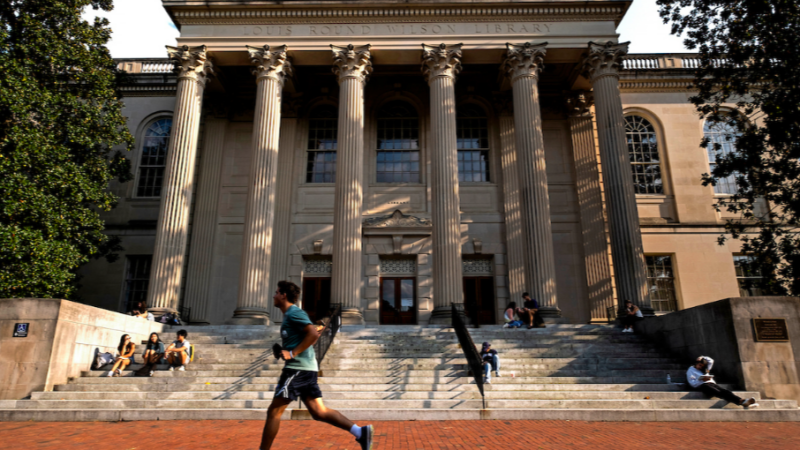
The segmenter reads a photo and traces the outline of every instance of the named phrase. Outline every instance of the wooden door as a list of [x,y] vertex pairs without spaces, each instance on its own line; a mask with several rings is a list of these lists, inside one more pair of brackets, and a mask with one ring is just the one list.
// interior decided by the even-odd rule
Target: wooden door
[[494,292],[493,277],[463,277],[463,286],[466,312],[472,322],[483,325],[495,323],[495,297]]
[[381,277],[380,324],[417,324],[416,282],[414,277]]
[[312,322],[316,322],[329,314],[331,293],[331,278],[327,277],[320,277],[312,278],[303,278],[302,304],[302,308],[309,316]]

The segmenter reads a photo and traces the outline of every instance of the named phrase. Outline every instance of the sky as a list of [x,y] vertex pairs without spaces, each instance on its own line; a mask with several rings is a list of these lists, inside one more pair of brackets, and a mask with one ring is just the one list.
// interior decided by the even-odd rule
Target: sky
[[[109,18],[113,32],[112,38],[108,46],[114,58],[133,58],[166,57],[165,45],[175,45],[179,32],[161,5],[161,0],[115,0],[115,9],[109,13],[99,13],[90,9],[85,12],[84,17],[89,18],[99,15]],[[621,41],[631,41],[629,53],[676,53],[685,52],[681,38],[670,35],[670,27],[662,23],[655,0],[634,0],[633,4],[618,29]]]

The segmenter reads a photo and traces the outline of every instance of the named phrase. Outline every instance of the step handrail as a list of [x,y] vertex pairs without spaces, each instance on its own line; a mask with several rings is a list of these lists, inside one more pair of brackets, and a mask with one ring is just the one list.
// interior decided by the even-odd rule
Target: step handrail
[[468,331],[464,319],[465,313],[463,304],[451,303],[452,313],[452,325],[467,362],[468,367],[474,378],[482,398],[483,409],[486,409],[483,376],[483,367],[480,356]]
[[333,311],[329,317],[323,318],[324,328],[319,332],[320,336],[313,346],[315,353],[318,366],[320,366],[325,356],[333,342],[341,326],[342,321],[341,316],[342,308],[340,303],[335,303],[330,305]]

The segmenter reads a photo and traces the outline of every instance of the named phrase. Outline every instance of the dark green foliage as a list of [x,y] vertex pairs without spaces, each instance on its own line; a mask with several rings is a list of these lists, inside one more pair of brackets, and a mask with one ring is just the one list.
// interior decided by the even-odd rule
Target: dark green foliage
[[90,24],[80,18],[85,7],[112,9],[112,0],[5,0],[0,3],[0,298],[29,297],[74,298],[76,290],[76,269],[94,257],[112,257],[119,240],[105,236],[99,212],[112,209],[118,199],[106,189],[113,178],[126,181],[131,177],[129,164],[120,151],[111,152],[111,147],[130,151],[133,139],[127,129],[118,92],[120,76],[106,46],[111,31],[105,18]]
[[[672,34],[684,34],[686,47],[699,50],[702,63],[693,82],[698,91],[691,100],[705,119],[731,124],[737,131],[737,152],[721,159],[711,174],[704,174],[703,183],[709,186],[728,176],[735,176],[738,192],[730,198],[719,198],[715,208],[736,213],[739,218],[726,223],[727,234],[720,238],[721,244],[729,236],[743,240],[743,251],[756,257],[749,271],[759,271],[766,277],[761,290],[776,295],[800,295],[800,239],[798,235],[798,219],[800,212],[800,57],[800,3],[796,0],[657,0],[665,23],[672,22]],[[732,114],[723,107],[734,103],[738,113]]]

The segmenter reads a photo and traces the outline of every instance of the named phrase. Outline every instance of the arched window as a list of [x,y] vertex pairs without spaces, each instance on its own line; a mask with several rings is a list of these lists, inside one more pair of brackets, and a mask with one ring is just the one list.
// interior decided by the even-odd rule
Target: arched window
[[138,175],[136,197],[160,197],[163,181],[172,122],[172,118],[163,118],[155,121],[149,125],[144,134],[143,143]]
[[625,117],[626,135],[632,173],[636,194],[663,194],[663,189],[661,169],[656,132],[652,124],[641,116],[630,115]]
[[306,183],[334,183],[336,171],[337,131],[338,112],[335,106],[325,105],[317,107],[313,110],[309,120],[309,130],[307,148],[307,159]]
[[[726,123],[706,121],[704,125],[704,137],[708,139],[707,153],[710,170],[713,171],[718,159],[736,151],[736,145],[737,131],[730,125]],[[714,189],[715,194],[735,194],[737,191],[736,178],[736,173],[722,179],[718,179]],[[715,144],[719,144],[720,148],[718,151],[715,147]]]
[[379,110],[377,120],[377,150],[376,181],[380,183],[420,183],[419,123],[418,115],[415,109],[407,103],[399,101],[395,101],[386,104]]
[[467,105],[457,109],[457,140],[458,176],[459,182],[490,182],[489,157],[488,121],[484,109],[476,105]]

